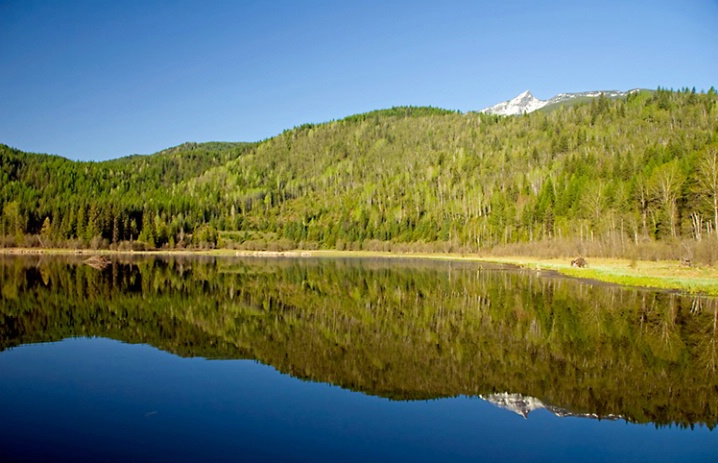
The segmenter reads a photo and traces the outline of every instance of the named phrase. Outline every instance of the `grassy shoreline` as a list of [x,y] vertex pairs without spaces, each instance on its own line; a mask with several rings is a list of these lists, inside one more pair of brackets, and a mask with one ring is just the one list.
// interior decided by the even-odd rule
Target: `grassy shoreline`
[[48,249],[0,248],[0,255],[55,255],[78,256],[108,255],[159,256],[224,256],[278,258],[352,258],[424,259],[454,261],[483,262],[514,265],[523,268],[538,270],[550,270],[569,277],[592,280],[625,286],[651,288],[714,296],[718,296],[718,267],[686,267],[675,261],[633,261],[626,259],[604,258],[589,258],[589,268],[575,268],[570,266],[570,259],[543,259],[518,256],[500,256],[430,253],[396,253],[365,251],[308,250],[284,251],[249,251],[224,249],[210,250],[123,251],[99,250]]
[[687,267],[676,261],[633,261],[626,259],[604,258],[590,258],[588,268],[577,268],[571,267],[569,259],[537,259],[513,256],[481,259],[487,261],[501,263],[509,263],[527,268],[552,270],[569,277],[594,280],[623,286],[649,288],[677,291],[697,295],[703,295],[718,296],[718,268],[712,267]]

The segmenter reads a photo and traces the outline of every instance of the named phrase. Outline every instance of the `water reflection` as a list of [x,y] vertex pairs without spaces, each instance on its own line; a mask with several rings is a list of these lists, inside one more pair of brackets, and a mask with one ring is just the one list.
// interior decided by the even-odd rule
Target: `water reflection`
[[256,359],[294,377],[338,385],[344,388],[396,400],[426,399],[461,395],[481,397],[525,416],[535,408],[544,408],[560,416],[584,416],[644,423],[715,426],[718,415],[717,334],[718,314],[716,300],[598,285],[547,275],[476,264],[352,260],[170,259],[114,258],[109,266],[99,270],[72,258],[26,258],[4,257],[0,259],[0,349],[79,336],[97,336],[133,343],[145,343],[180,356],[231,359]]

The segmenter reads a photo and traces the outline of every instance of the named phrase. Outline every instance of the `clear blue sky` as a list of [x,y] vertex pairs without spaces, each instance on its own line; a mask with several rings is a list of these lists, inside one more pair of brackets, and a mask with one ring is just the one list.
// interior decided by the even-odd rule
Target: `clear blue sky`
[[718,1],[706,1],[440,1],[343,0],[313,1],[127,1],[0,0],[0,142],[23,150],[58,154],[73,159],[100,160],[138,153],[147,154],[188,141],[258,141],[305,122],[323,122],[366,111],[400,105],[428,105],[464,111],[476,110],[513,97],[528,88],[541,100],[562,92],[610,89],[695,87],[699,91],[718,85]]

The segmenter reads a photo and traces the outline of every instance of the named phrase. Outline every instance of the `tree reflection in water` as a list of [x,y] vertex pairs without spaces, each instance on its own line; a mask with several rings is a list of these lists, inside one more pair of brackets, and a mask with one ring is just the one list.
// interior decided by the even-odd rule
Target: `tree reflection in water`
[[146,343],[181,356],[255,359],[299,378],[335,384],[345,388],[397,400],[425,399],[461,395],[488,397],[496,401],[534,401],[555,413],[689,426],[701,423],[714,428],[718,415],[717,299],[590,284],[560,277],[477,263],[436,263],[416,261],[181,258],[164,259],[116,257],[105,269],[96,269],[71,258],[4,257],[0,258],[1,301],[0,348],[81,336],[106,337],[130,343]]

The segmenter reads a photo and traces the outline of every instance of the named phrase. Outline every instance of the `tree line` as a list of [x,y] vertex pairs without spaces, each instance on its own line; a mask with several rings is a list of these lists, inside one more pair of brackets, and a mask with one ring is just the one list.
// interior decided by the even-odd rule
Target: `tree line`
[[585,103],[513,117],[409,107],[376,111],[322,124],[306,124],[259,143],[187,144],[158,154],[97,163],[72,162],[56,156],[29,154],[2,145],[1,224],[5,245],[171,248],[184,247],[242,247],[256,249],[314,248],[460,250],[474,252],[513,244],[561,241],[576,243],[602,243],[605,248],[621,250],[647,243],[662,243],[674,249],[677,242],[715,243],[718,238],[718,96],[714,88],[705,93],[687,89],[676,91],[661,89],[632,93],[625,99],[612,100],[602,96]]

